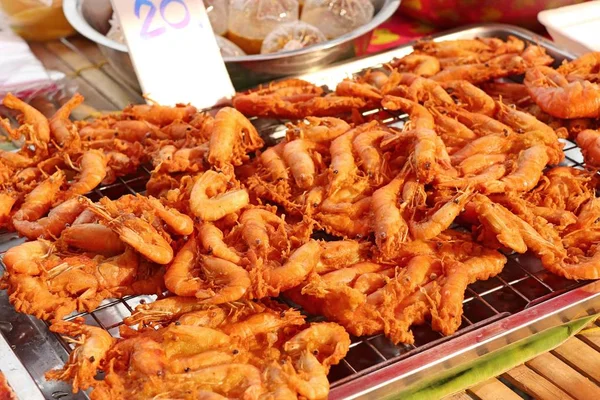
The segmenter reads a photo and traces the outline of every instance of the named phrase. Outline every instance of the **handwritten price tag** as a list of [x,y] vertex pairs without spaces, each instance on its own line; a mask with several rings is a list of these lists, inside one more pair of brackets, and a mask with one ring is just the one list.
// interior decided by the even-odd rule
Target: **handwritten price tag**
[[174,105],[178,103],[190,103],[200,108],[209,107],[223,102],[235,93],[215,39],[202,0],[112,0],[113,7],[120,22],[139,81],[147,97],[164,105]]

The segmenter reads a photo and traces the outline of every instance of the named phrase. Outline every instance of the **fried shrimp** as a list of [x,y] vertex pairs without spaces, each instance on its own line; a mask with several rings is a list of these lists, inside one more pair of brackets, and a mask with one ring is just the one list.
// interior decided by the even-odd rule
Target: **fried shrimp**
[[263,146],[263,142],[256,129],[247,118],[234,108],[227,107],[220,109],[215,118],[213,132],[211,135],[207,160],[213,165],[221,168],[229,164],[240,165],[249,158],[245,152],[256,150]]
[[559,72],[549,67],[539,66],[527,70],[524,82],[533,101],[540,106],[541,109],[554,117],[570,119],[575,118],[595,118],[600,116],[600,87],[596,84],[585,81],[578,80],[570,82]]
[[166,240],[151,224],[131,213],[121,212],[116,205],[106,198],[100,199],[100,204],[96,204],[84,199],[80,200],[87,204],[88,209],[95,213],[108,227],[118,234],[121,240],[132,247],[141,254],[150,260],[159,264],[168,264],[173,258],[173,250],[170,244]]
[[398,176],[388,184],[374,192],[372,198],[371,206],[373,213],[375,240],[378,247],[384,256],[391,258],[401,243],[407,240],[408,236],[408,226],[402,215],[401,209],[397,205],[399,194],[405,180],[403,176]]
[[76,128],[69,118],[69,117],[73,110],[83,103],[84,99],[79,93],[75,93],[71,99],[61,106],[61,108],[49,119],[49,128],[53,138],[58,145],[78,146],[80,141],[79,135]]
[[461,103],[468,111],[482,114],[490,116],[494,115],[496,108],[496,102],[482,90],[468,81],[449,81],[442,85],[450,94],[459,98]]
[[[81,223],[65,228],[60,235],[59,243],[64,244],[69,247],[104,255],[109,256],[114,256],[125,252],[125,243],[120,239],[119,235],[106,226],[101,224],[93,223]],[[97,238],[102,238],[101,242]]]
[[[23,117],[24,125],[21,126],[16,133],[18,135],[23,134],[32,145],[46,152],[48,144],[50,141],[50,127],[47,118],[35,108],[24,102],[9,92],[5,96],[2,104],[6,107],[21,112]],[[18,137],[13,138],[18,139]]]
[[153,104],[151,105],[132,105],[123,110],[123,115],[133,117],[136,119],[145,121],[158,126],[165,126],[170,124],[177,120],[188,122],[197,113],[197,109],[190,105],[185,105],[179,104],[174,107],[164,106]]
[[389,110],[401,110],[407,112],[409,115],[410,122],[412,127],[417,129],[422,128],[433,130],[435,126],[434,120],[432,115],[426,108],[415,102],[397,96],[385,95],[382,101],[382,105]]
[[85,208],[77,199],[71,199],[50,210],[47,217],[40,218],[35,221],[14,219],[13,224],[14,228],[22,235],[30,239],[43,238],[54,238],[58,237],[66,226],[72,224]]
[[227,191],[230,180],[225,174],[214,171],[206,171],[197,179],[192,189],[190,197],[190,209],[193,213],[204,221],[216,221],[230,214],[240,210],[249,204],[249,199],[248,192],[244,189],[238,189]]
[[292,252],[288,259],[282,266],[270,269],[266,271],[266,280],[270,286],[284,290],[294,287],[301,283],[315,268],[320,258],[321,248],[317,241],[311,240]]
[[13,216],[13,223],[24,221],[32,222],[41,218],[46,214],[51,207],[53,199],[55,198],[64,182],[65,182],[65,175],[63,171],[57,171],[45,180],[26,196],[24,202],[18,211]]
[[359,156],[361,168],[366,172],[369,177],[374,180],[375,184],[381,183],[382,177],[382,157],[374,144],[390,133],[384,130],[368,130],[357,135],[354,139],[352,144],[354,150]]
[[46,375],[46,379],[63,380],[72,380],[73,391],[85,390],[92,386],[97,370],[116,340],[106,331],[102,328],[84,325],[80,322],[60,321],[53,324],[50,328],[51,331],[71,338],[80,337],[83,343],[79,346],[70,354],[67,366],[61,369],[49,371]]
[[360,83],[349,79],[345,79],[337,85],[335,90],[337,95],[344,96],[361,97],[366,99],[373,100],[380,100],[382,96],[378,88],[374,87],[367,83]]
[[289,178],[288,168],[283,158],[283,149],[286,144],[287,143],[282,141],[278,144],[269,148],[260,154],[260,161],[271,181],[276,182],[282,181],[286,182]]
[[82,156],[78,163],[80,172],[76,181],[70,185],[68,189],[62,196],[66,199],[74,197],[78,195],[82,195],[87,193],[99,185],[107,175],[107,159],[103,152],[98,150],[87,150]]
[[369,127],[356,128],[341,135],[331,142],[330,149],[331,158],[330,171],[332,175],[328,192],[331,195],[353,179],[356,174],[357,168],[355,160],[352,151],[352,142],[355,136],[360,132],[368,130],[371,126],[370,124]]
[[314,117],[308,117],[295,125],[288,126],[288,135],[308,140],[314,142],[328,142],[336,138],[350,129],[350,125],[343,120],[331,117],[324,117],[320,118]]
[[438,73],[441,68],[439,59],[433,56],[422,54],[416,54],[414,53],[395,60],[390,64],[394,67],[402,71],[410,72],[420,76],[430,77]]
[[423,221],[417,222],[411,219],[408,223],[411,235],[418,240],[425,240],[434,238],[444,230],[449,228],[452,223],[463,209],[466,204],[470,199],[472,195],[472,191],[468,190],[457,195],[424,220]]
[[231,262],[238,265],[242,260],[236,251],[236,250],[228,246],[224,241],[224,237],[223,232],[211,223],[207,222],[201,225],[198,230],[198,237],[201,245],[207,253],[214,256]]
[[[236,265],[229,261],[212,257],[200,257],[198,253],[198,245],[197,240],[193,235],[179,251],[165,273],[165,285],[169,290],[177,295],[195,297],[208,304],[219,304],[238,300],[244,295],[250,286],[250,279],[247,272],[241,267]],[[193,272],[196,268],[202,276],[195,277]]]
[[145,197],[138,195],[138,199],[144,199],[158,216],[176,233],[180,235],[191,235],[194,229],[192,219],[188,216],[173,208],[167,207],[159,200],[151,196]]
[[284,145],[282,155],[284,161],[289,168],[299,188],[304,189],[308,189],[313,186],[316,172],[315,164],[311,156],[310,151],[316,149],[316,143],[301,139],[296,139]]
[[579,133],[576,138],[577,143],[581,149],[587,165],[595,166],[596,167],[600,166],[600,133],[599,131],[587,129]]
[[249,248],[257,249],[260,254],[265,254],[269,249],[271,245],[269,237],[270,233],[284,226],[284,221],[274,213],[264,209],[255,208],[244,211],[241,215],[239,221],[241,225],[242,232],[242,236]]
[[543,170],[547,165],[549,160],[545,145],[537,145],[521,152],[518,157],[516,169],[512,172],[499,180],[486,182],[481,185],[482,190],[486,193],[499,193],[509,191],[528,191],[534,188],[540,180]]

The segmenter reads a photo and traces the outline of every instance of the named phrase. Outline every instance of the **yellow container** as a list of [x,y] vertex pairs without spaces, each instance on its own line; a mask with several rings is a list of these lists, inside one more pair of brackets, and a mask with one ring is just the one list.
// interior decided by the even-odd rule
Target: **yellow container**
[[75,32],[64,16],[62,9],[62,0],[54,0],[50,1],[38,0],[0,0],[0,8],[7,17],[11,28],[26,40],[39,41],[51,40],[71,35]]

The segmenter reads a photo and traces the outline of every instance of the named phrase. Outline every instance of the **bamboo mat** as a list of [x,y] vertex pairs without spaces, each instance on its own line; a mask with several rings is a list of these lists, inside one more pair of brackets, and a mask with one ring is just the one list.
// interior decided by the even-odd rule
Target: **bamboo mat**
[[[554,350],[543,354],[513,369],[502,375],[479,384],[465,391],[444,398],[444,400],[508,400],[529,399],[552,400],[556,399],[579,400],[600,399],[600,325],[595,323]],[[31,49],[47,68],[61,71],[67,75],[69,89],[78,91],[86,98],[86,104],[76,110],[74,117],[78,119],[85,119],[100,111],[119,110],[131,103],[140,103],[144,101],[137,91],[120,80],[95,44],[81,37],[75,37],[44,43],[30,43]],[[41,108],[48,106],[44,113],[50,115],[53,111],[53,105],[38,104]],[[65,96],[54,100],[60,104],[69,98]]]

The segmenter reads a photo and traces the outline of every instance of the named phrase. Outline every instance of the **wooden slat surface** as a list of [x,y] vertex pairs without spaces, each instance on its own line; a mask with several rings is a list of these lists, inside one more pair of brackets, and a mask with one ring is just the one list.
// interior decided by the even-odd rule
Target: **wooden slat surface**
[[568,340],[554,351],[557,356],[576,370],[595,381],[596,384],[600,384],[600,353],[596,351],[591,347],[578,338],[575,337]]
[[453,395],[446,397],[445,400],[473,400],[475,399],[466,393],[462,392],[461,393],[457,393]]
[[546,378],[565,391],[570,394],[573,398],[581,400],[596,399],[600,399],[600,387],[584,376],[566,364],[557,357],[550,353],[545,353],[526,363],[527,366],[538,374]]
[[32,51],[41,62],[49,69],[56,70],[65,73],[79,92],[85,97],[85,101],[87,105],[99,110],[112,110],[116,108],[116,105],[112,103],[101,94],[96,88],[86,81],[81,78],[73,75],[73,70],[48,50],[40,43],[31,43],[30,46]]
[[535,399],[544,400],[570,400],[574,398],[572,397],[548,380],[537,374],[525,365],[521,365],[507,372],[504,376],[509,382],[518,388],[534,397]]
[[[466,391],[449,396],[444,400],[517,400],[522,398],[543,400],[570,399],[585,399],[600,400],[600,325],[592,325],[588,330],[569,340],[553,351],[539,356],[523,365],[519,366],[504,374],[502,380],[494,378],[470,388]],[[116,76],[112,67],[106,63],[103,55],[94,44],[81,37],[75,37],[63,42],[35,43],[31,44],[32,50],[47,68],[58,70],[70,76],[78,91],[86,98],[86,106],[77,111],[83,114],[90,114],[98,110],[111,110],[120,109],[131,103],[140,103],[144,100],[135,90]],[[53,99],[60,105],[65,98]]]
[[473,387],[466,391],[478,399],[493,400],[521,400],[521,397],[508,387],[499,380],[494,378]]
[[125,107],[136,100],[132,94],[127,90],[123,88],[112,78],[97,68],[97,66],[80,53],[76,53],[62,43],[58,42],[50,42],[46,44],[46,48],[63,61],[76,73],[89,83],[94,85],[101,93],[120,109]]

